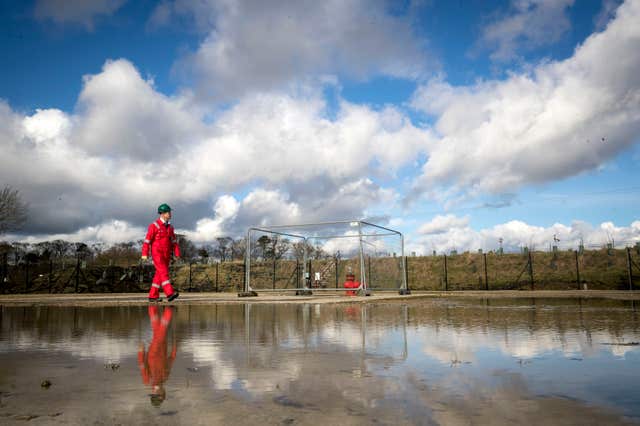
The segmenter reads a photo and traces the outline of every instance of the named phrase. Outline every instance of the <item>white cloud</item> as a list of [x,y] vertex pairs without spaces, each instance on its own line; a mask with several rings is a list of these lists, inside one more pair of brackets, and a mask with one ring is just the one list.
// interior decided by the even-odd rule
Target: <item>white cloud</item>
[[[75,113],[68,114],[56,109],[40,110],[26,116],[13,112],[6,104],[0,104],[1,140],[3,155],[0,159],[0,179],[18,189],[31,207],[27,233],[72,233],[81,228],[116,218],[142,227],[148,222],[158,204],[168,202],[178,208],[178,218],[209,236],[222,230],[231,231],[267,219],[290,224],[302,217],[312,220],[362,217],[365,210],[376,203],[395,202],[394,193],[373,181],[391,179],[399,168],[410,163],[432,137],[430,132],[414,126],[405,114],[390,106],[379,111],[341,101],[335,119],[328,119],[322,94],[314,91],[296,95],[273,93],[248,96],[207,123],[186,97],[166,97],[155,90],[152,81],[144,80],[132,64],[125,60],[107,61],[99,74],[86,77]],[[209,208],[221,194],[248,189],[253,196],[243,200],[237,217],[220,219]],[[273,199],[265,199],[266,194],[277,194]],[[277,205],[279,210],[263,210]],[[253,203],[252,209],[242,207]]]
[[542,227],[530,225],[522,221],[514,220],[488,228],[477,230],[470,227],[468,217],[460,218],[450,214],[446,216],[438,216],[431,221],[424,224],[419,228],[422,234],[414,238],[409,238],[407,245],[407,252],[414,251],[419,254],[431,254],[434,249],[439,253],[448,252],[454,249],[458,251],[495,250],[500,246],[499,239],[503,240],[502,245],[505,251],[516,251],[523,247],[528,247],[546,250],[551,245],[556,245],[561,249],[577,249],[582,242],[587,247],[597,248],[604,247],[608,242],[615,241],[617,247],[624,245],[632,245],[640,240],[640,221],[635,221],[627,227],[617,226],[610,222],[605,222],[595,227],[588,223],[580,221],[575,221],[569,225],[557,223],[549,227]]
[[152,16],[151,25],[167,22],[166,14],[181,16],[192,13],[197,27],[207,27],[208,34],[195,53],[187,58],[178,69],[195,77],[198,82],[198,93],[205,93],[219,99],[232,99],[253,89],[266,90],[285,87],[292,81],[321,77],[325,74],[343,73],[356,78],[366,78],[375,75],[415,78],[423,74],[427,61],[424,47],[414,34],[409,15],[388,14],[386,2],[379,0],[334,1],[330,2],[305,1],[295,2],[272,0],[259,2],[246,1],[220,2],[180,1],[165,3]]
[[143,239],[145,234],[145,229],[120,220],[111,220],[98,225],[85,227],[73,233],[48,234],[44,235],[32,235],[27,237],[21,238],[15,235],[8,235],[6,239],[10,241],[20,241],[26,243],[35,243],[59,239],[71,242],[82,242],[88,244],[101,242],[110,245],[116,244],[122,242],[137,241]]
[[103,16],[109,16],[115,13],[127,0],[37,0],[34,11],[34,16],[39,20],[50,20],[57,24],[78,24],[83,26],[91,32],[94,28],[96,18]]
[[469,192],[504,192],[527,184],[549,182],[596,168],[636,142],[640,128],[640,51],[637,47],[640,36],[640,0],[629,0],[619,8],[617,15],[604,32],[593,34],[577,49],[572,57],[563,61],[540,64],[529,74],[515,74],[503,81],[484,81],[468,87],[454,87],[437,78],[416,91],[413,101],[414,107],[437,117],[435,128],[441,136],[439,142],[428,145],[429,157],[416,184],[416,192],[423,192],[437,185],[449,186]]
[[510,14],[488,24],[483,28],[479,44],[492,50],[491,58],[495,60],[510,60],[524,50],[529,50],[556,42],[570,29],[571,24],[566,14],[568,8],[573,5],[574,0],[512,0]]
[[438,234],[446,232],[453,228],[461,228],[466,227],[469,223],[469,217],[459,218],[452,214],[446,215],[436,215],[431,221],[420,226],[418,229],[418,234]]
[[240,208],[240,204],[233,196],[227,195],[222,195],[216,202],[214,208],[214,214],[212,218],[208,217],[204,217],[196,222],[195,230],[191,231],[189,230],[183,231],[187,238],[197,243],[212,241],[218,237],[226,236],[226,231],[225,226],[228,226],[230,221],[234,220]]
[[106,61],[101,73],[84,77],[83,89],[79,97],[77,108],[78,113],[75,118],[74,142],[88,153],[112,157],[124,157],[137,160],[152,161],[175,156],[179,149],[202,138],[203,126],[195,111],[191,111],[185,107],[183,99],[166,97],[155,90],[152,81],[142,79],[135,67],[127,60]]

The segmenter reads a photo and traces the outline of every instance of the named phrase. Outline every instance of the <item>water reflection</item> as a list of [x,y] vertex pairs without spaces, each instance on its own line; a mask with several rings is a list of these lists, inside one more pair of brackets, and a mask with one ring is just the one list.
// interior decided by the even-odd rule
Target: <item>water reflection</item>
[[[2,308],[0,328],[0,365],[10,366],[0,373],[0,415],[36,410],[57,402],[65,409],[60,418],[70,422],[93,422],[102,410],[115,422],[134,423],[237,423],[240,412],[244,423],[370,423],[374,421],[392,424],[541,422],[552,423],[561,418],[569,423],[613,423],[640,419],[640,333],[636,307],[631,301],[533,300],[431,300],[409,304],[289,305],[261,304],[163,307],[97,308]],[[32,384],[49,377],[62,393],[44,391]],[[105,395],[121,408],[120,414],[103,409]],[[151,402],[140,390],[140,371],[145,384],[151,387]],[[101,391],[87,392],[90,382],[100,379]],[[118,371],[103,369],[104,363],[119,363]],[[146,350],[137,346],[140,341],[151,342]]]
[[168,344],[167,339],[168,330],[173,316],[173,307],[168,306],[163,309],[155,305],[151,305],[148,309],[148,313],[153,336],[147,352],[143,343],[140,343],[140,347],[138,353],[138,362],[144,385],[151,385],[150,401],[153,406],[160,406],[166,397],[166,392],[164,388],[164,384],[168,378],[177,353],[177,344],[174,336],[170,353],[167,348]]

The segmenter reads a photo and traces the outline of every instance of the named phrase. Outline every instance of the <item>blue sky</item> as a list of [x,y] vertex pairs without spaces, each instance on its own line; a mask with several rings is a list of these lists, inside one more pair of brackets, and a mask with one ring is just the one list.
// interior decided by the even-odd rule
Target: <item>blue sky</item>
[[0,6],[0,70],[0,143],[5,154],[0,162],[0,182],[17,188],[30,206],[30,220],[20,232],[3,238],[29,241],[56,238],[113,242],[137,239],[161,202],[168,202],[176,209],[175,226],[199,244],[223,235],[239,236],[249,225],[293,223],[374,217],[405,232],[410,252],[492,249],[502,237],[508,247],[545,246],[555,234],[569,248],[581,239],[597,245],[613,239],[627,245],[640,240],[638,165],[640,117],[639,31],[639,0],[390,1],[313,2],[181,0],[153,1],[97,0],[77,2],[38,0],[31,2],[3,2]]

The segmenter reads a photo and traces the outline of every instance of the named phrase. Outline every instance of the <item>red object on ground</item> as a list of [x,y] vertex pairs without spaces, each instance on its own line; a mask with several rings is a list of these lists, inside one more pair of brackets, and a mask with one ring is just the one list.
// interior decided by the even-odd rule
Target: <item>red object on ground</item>
[[174,292],[170,282],[169,271],[169,266],[172,254],[177,257],[180,257],[180,252],[175,233],[174,228],[170,223],[165,223],[159,218],[149,225],[147,234],[142,247],[142,256],[148,256],[151,249],[152,257],[156,272],[153,278],[148,298],[159,299],[160,287],[167,296],[171,296]]
[[177,347],[174,343],[171,353],[167,357],[167,331],[172,318],[173,311],[173,307],[166,307],[161,318],[158,312],[159,306],[148,306],[148,312],[153,333],[153,337],[146,353],[143,346],[138,353],[138,362],[144,384],[155,386],[160,386],[168,379],[177,351]]
[[[355,289],[359,287],[360,287],[360,283],[357,281],[355,281],[355,276],[352,274],[347,274],[346,279],[347,280],[343,283],[344,288]],[[352,290],[349,290],[344,293],[348,296],[355,296],[356,292]]]

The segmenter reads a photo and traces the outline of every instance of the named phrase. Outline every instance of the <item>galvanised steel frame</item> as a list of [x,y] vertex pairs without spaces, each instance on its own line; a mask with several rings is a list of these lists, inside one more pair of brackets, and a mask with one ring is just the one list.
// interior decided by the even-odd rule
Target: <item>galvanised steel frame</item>
[[[333,289],[315,288],[311,289],[307,285],[307,249],[304,250],[303,259],[303,287],[292,289],[255,289],[251,287],[250,274],[251,264],[250,260],[251,252],[251,231],[263,232],[303,239],[306,248],[307,239],[358,238],[359,244],[360,275],[361,279],[360,287],[353,289],[362,294],[369,295],[370,291],[366,272],[363,245],[367,243],[362,239],[365,237],[397,235],[400,239],[401,245],[400,259],[402,282],[400,289],[376,289],[398,291],[402,294],[408,294],[406,267],[406,261],[404,253],[404,237],[401,232],[361,220],[345,220],[338,221],[288,225],[262,226],[250,227],[247,232],[247,240],[245,256],[245,286],[244,291],[248,293],[260,291],[264,292],[301,291],[308,295],[312,291],[337,291]],[[358,235],[345,235],[307,236],[286,231],[304,228],[322,226],[341,225],[348,224],[353,227],[358,227]],[[365,234],[361,231],[363,225],[370,226],[385,232],[383,233]]]

